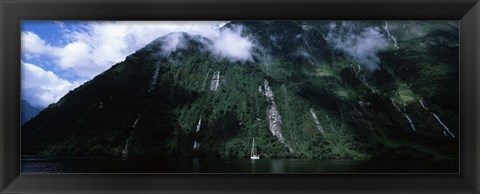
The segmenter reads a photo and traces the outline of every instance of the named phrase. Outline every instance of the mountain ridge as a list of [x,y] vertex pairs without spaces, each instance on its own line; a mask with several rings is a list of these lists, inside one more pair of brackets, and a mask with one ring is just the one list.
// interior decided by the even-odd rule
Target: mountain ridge
[[[455,31],[444,25],[446,29],[434,30],[416,38],[398,38],[398,46],[388,42],[388,34],[397,34],[395,30],[417,25],[409,23],[389,26],[390,31],[382,30],[383,22],[349,23],[333,22],[267,22],[230,22],[222,28],[229,29],[239,25],[243,27],[242,35],[256,44],[252,49],[253,61],[232,61],[209,50],[213,40],[203,37],[179,32],[160,37],[83,85],[70,92],[22,127],[22,154],[58,156],[164,157],[245,158],[249,153],[251,140],[254,136],[261,157],[274,158],[378,159],[406,158],[425,159],[458,159],[458,138],[455,134],[458,127],[458,105],[449,103],[457,96],[448,91],[455,89],[455,73],[459,70],[451,64],[458,64],[458,52],[455,60],[437,57],[438,48],[449,46],[450,50],[441,49],[450,55],[455,48]],[[334,45],[331,33],[343,31],[346,40],[365,41],[371,30],[385,38],[378,41],[382,49],[374,56],[368,53],[367,57],[378,57],[379,69],[372,72],[366,70],[346,48]],[[416,82],[431,84],[427,88]],[[174,46],[170,45],[171,40],[178,40]],[[418,48],[418,42],[426,45]],[[359,47],[354,43],[350,48]],[[449,137],[447,131],[455,136]]]
[[21,122],[22,126],[23,124],[31,119],[40,113],[43,109],[44,108],[35,107],[30,104],[27,100],[21,100]]

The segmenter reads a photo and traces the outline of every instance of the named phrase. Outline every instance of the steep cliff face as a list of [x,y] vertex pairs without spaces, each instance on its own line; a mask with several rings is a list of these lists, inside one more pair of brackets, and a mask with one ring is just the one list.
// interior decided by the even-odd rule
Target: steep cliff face
[[[284,22],[232,22],[224,26],[225,29],[242,27],[241,35],[250,39],[255,45],[252,49],[252,58],[244,61],[232,60],[209,51],[212,40],[183,33],[173,33],[159,38],[88,82],[72,91],[22,126],[22,154],[32,154],[62,156],[164,157],[244,158],[249,156],[253,136],[261,157],[279,158],[290,157],[300,158],[385,159],[397,158],[450,159],[458,158],[458,27],[453,22],[402,22],[380,21],[358,22],[332,22],[328,21]],[[172,47],[171,38],[181,43]]]

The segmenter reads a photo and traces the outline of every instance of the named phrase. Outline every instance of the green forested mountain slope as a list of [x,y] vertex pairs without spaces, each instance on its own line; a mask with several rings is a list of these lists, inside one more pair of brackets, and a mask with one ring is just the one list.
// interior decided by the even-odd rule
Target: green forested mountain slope
[[[173,33],[159,38],[95,78],[72,91],[22,126],[22,154],[35,154],[51,156],[164,157],[245,158],[249,156],[253,137],[262,158],[389,159],[457,159],[459,138],[458,85],[458,23],[446,21],[377,21],[359,22],[324,21],[290,22],[286,21],[270,22],[231,22],[222,28],[243,27],[242,36],[248,37],[255,43],[253,59],[245,62],[234,61],[220,57],[207,51],[206,38],[182,33]],[[162,50],[171,36],[183,39],[184,46],[166,55]]]

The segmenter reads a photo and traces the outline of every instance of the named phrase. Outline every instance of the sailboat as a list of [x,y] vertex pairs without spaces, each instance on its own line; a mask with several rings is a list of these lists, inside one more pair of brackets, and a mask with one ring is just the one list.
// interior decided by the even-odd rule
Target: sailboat
[[253,160],[258,159],[260,159],[260,157],[257,153],[257,151],[255,147],[255,141],[253,137],[253,139],[251,153],[251,157],[249,157]]

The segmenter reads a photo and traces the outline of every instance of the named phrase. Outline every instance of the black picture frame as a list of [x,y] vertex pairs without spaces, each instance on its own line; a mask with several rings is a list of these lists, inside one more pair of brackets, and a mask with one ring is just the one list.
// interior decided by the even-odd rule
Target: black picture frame
[[[478,0],[299,0],[141,0],[61,0],[0,0],[0,123],[0,193],[7,193],[139,193],[373,193],[480,193],[479,165],[480,145],[479,121],[480,29],[480,4]],[[285,175],[271,174],[57,174],[20,174],[20,20],[258,20],[266,20],[366,20],[385,19],[392,20],[441,20],[445,19],[460,20],[460,119],[461,153],[459,174],[292,174]]]

